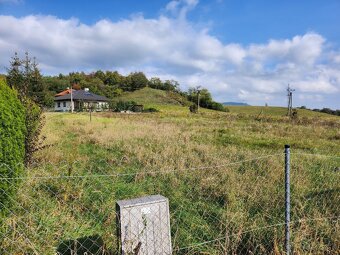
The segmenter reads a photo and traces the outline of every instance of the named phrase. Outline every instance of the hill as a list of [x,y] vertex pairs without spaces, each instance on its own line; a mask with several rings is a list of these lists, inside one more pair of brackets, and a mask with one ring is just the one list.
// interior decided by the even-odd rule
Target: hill
[[[192,103],[179,94],[174,92],[155,89],[147,87],[142,89],[131,92],[124,92],[120,97],[116,97],[114,101],[134,101],[139,104],[142,104],[146,107],[154,107],[158,109],[169,113],[175,111],[179,113],[183,113],[187,111],[187,107]],[[286,115],[287,111],[287,107],[263,106],[251,106],[245,103],[233,103],[239,105],[228,105],[229,112],[235,114],[244,114],[254,116],[281,117]],[[328,117],[332,118],[337,116],[332,116],[328,114],[313,111],[306,109],[297,109],[298,113],[298,117]],[[210,110],[202,108],[201,107],[201,111],[205,112]],[[222,104],[229,103],[227,102]]]
[[250,105],[246,103],[236,102],[226,102],[222,103],[223,105],[228,106],[248,106]]
[[142,89],[131,92],[125,92],[120,96],[115,99],[115,101],[123,100],[124,101],[134,101],[138,103],[148,107],[152,106],[169,105],[186,106],[190,105],[190,102],[185,98],[179,94],[174,92],[155,89],[154,89],[147,87]]

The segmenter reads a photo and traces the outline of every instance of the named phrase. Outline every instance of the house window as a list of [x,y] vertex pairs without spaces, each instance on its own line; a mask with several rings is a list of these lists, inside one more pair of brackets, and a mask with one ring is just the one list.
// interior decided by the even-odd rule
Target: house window
[[60,102],[59,101],[57,105],[59,105],[56,107],[60,108]]
[[66,102],[63,102],[63,107],[66,107]]

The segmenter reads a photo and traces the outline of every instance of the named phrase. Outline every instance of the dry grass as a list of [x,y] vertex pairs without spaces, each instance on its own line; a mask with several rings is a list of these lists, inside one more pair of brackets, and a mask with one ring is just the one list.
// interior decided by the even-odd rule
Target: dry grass
[[[161,112],[153,114],[133,114],[95,113],[91,123],[87,114],[68,114],[46,113],[47,123],[43,134],[47,136],[46,144],[55,144],[36,155],[38,164],[29,170],[27,179],[22,183],[14,212],[7,220],[7,226],[16,226],[9,229],[9,236],[3,243],[4,249],[11,249],[12,254],[34,253],[52,254],[60,243],[92,235],[100,235],[111,255],[117,250],[115,232],[116,225],[114,212],[115,200],[159,193],[169,198],[171,208],[172,238],[176,254],[280,254],[283,249],[284,192],[283,187],[283,144],[292,144],[292,210],[294,250],[296,254],[334,254],[339,246],[339,220],[335,221],[324,218],[339,216],[339,173],[333,170],[339,165],[339,159],[315,156],[295,155],[293,153],[310,153],[340,156],[340,145],[337,140],[340,124],[339,118],[327,117],[304,116],[293,122],[284,117],[268,115],[257,119],[252,113],[220,113],[206,110],[197,115],[189,114],[187,109],[177,106],[159,106]],[[35,179],[31,176],[90,175],[88,178]],[[274,154],[275,156],[234,164],[236,162]],[[124,176],[98,177],[92,175],[102,175],[129,174]],[[219,240],[199,246],[195,244],[215,239]]]

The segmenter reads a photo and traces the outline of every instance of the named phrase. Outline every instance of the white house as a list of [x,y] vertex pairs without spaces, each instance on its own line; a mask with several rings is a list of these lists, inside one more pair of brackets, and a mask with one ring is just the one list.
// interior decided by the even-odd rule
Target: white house
[[87,89],[81,90],[68,89],[57,94],[54,99],[55,103],[55,111],[71,111],[72,109],[75,111],[86,111],[90,110],[97,111],[101,111],[109,108],[109,99],[104,96],[97,95],[91,92]]

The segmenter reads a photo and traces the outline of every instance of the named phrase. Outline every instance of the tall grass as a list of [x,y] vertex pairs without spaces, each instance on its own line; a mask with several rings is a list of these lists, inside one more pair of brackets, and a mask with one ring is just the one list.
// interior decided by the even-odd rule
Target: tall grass
[[170,206],[172,240],[175,254],[283,254],[284,226],[284,199],[283,144],[292,144],[292,233],[293,249],[296,254],[336,254],[339,248],[339,170],[340,158],[315,156],[319,154],[340,156],[340,145],[338,141],[340,123],[338,118],[326,118],[305,117],[293,122],[281,116],[267,116],[260,119],[246,113],[220,113],[205,111],[197,115],[189,114],[186,108],[165,105],[160,113],[131,115],[104,113],[95,115],[91,122],[86,114],[69,114],[47,113],[44,134],[47,138],[46,142],[55,145],[37,153],[37,164],[31,167],[18,190],[18,196],[4,227],[6,232],[2,242],[2,254],[54,254],[58,248],[70,241],[94,236],[104,244],[107,254],[116,254],[118,247],[116,231],[115,201],[153,194],[161,194],[169,198]]

